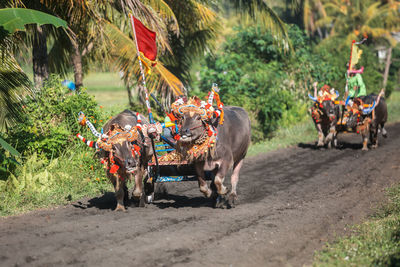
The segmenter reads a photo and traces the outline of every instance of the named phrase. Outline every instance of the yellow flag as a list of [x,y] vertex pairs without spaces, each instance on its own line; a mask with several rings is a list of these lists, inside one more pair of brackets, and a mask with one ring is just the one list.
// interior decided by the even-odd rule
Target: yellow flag
[[360,58],[361,58],[362,50],[358,48],[359,47],[355,44],[353,44],[352,47],[351,59],[351,63],[350,70],[354,70],[355,65],[358,63]]

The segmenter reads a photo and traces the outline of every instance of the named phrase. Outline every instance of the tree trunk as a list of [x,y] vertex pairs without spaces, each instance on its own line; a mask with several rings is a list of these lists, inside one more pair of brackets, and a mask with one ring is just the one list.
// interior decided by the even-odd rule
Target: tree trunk
[[76,90],[79,91],[79,89],[83,84],[83,77],[82,60],[82,56],[79,47],[78,43],[75,41],[72,42],[73,50],[72,58],[74,73],[74,78],[75,82]]
[[130,107],[132,108],[134,107],[133,100],[132,92],[129,86],[127,85],[126,87],[128,95],[128,99]]
[[383,87],[386,88],[388,78],[389,74],[389,71],[391,63],[392,51],[392,47],[390,47],[387,52],[387,56],[386,59],[384,75],[383,80]]
[[33,48],[32,52],[33,60],[33,65],[34,83],[36,88],[38,88],[42,85],[44,80],[48,79],[49,75],[48,56],[47,51],[46,34],[42,26],[36,26],[34,31],[34,35],[32,43]]

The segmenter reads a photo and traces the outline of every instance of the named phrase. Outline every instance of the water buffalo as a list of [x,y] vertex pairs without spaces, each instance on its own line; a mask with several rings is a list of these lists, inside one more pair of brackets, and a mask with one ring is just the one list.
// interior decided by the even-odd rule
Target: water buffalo
[[318,140],[317,147],[321,147],[327,144],[330,149],[333,142],[336,147],[336,125],[338,121],[340,113],[340,109],[339,107],[332,98],[316,98],[309,96],[315,102],[311,110],[311,114],[316,128],[318,132]]
[[364,103],[368,104],[372,104],[375,100],[376,106],[375,108],[372,112],[372,121],[370,127],[370,135],[371,147],[373,148],[377,148],[378,146],[378,141],[377,134],[378,136],[379,126],[381,129],[382,135],[385,139],[387,136],[387,132],[384,126],[387,121],[388,113],[387,109],[387,105],[385,99],[382,97],[374,95],[369,95],[363,98]]
[[[112,155],[115,159],[115,163],[120,167],[117,172],[118,175],[112,174],[108,169],[107,174],[115,188],[116,196],[118,204],[116,210],[124,210],[123,199],[127,199],[128,192],[126,185],[126,180],[130,178],[133,172],[135,176],[135,186],[132,195],[133,199],[139,202],[139,206],[144,206],[143,181],[143,177],[147,170],[147,164],[153,153],[150,139],[147,134],[147,128],[148,122],[143,115],[127,110],[125,110],[114,117],[104,125],[103,129],[105,133],[113,134],[115,126],[125,130],[135,129],[138,124],[141,129],[137,131],[138,135],[133,139],[119,139],[122,141],[113,142],[114,139],[118,138],[118,134],[114,137],[110,136],[109,142],[113,144],[110,151],[103,150],[100,156],[109,159],[112,150]],[[138,121],[138,116],[140,117]]]
[[[132,173],[135,175],[135,187],[133,191],[132,196],[135,201],[139,201],[139,206],[144,206],[143,183],[143,177],[147,168],[147,163],[152,154],[150,139],[147,135],[147,127],[148,123],[144,118],[144,116],[129,110],[125,110],[111,119],[103,127],[104,134],[98,139],[95,146],[99,147],[98,155],[105,166],[108,177],[114,186],[117,203],[116,210],[125,210],[124,199],[126,202],[129,198],[126,182],[131,179]],[[141,128],[146,128],[142,132]]]
[[[216,141],[213,153],[208,153],[206,157],[191,159],[196,169],[200,191],[207,197],[215,197],[216,202],[215,207],[223,207],[225,203],[229,207],[233,207],[234,203],[237,198],[237,185],[239,178],[239,172],[243,163],[243,160],[246,155],[250,143],[251,133],[251,127],[249,118],[247,112],[240,107],[228,106],[223,108],[224,119],[221,125],[216,118],[208,122],[202,119],[201,115],[195,112],[183,112],[181,120],[181,137],[178,142],[178,147],[192,146],[199,145],[210,130],[209,123],[217,132]],[[233,166],[233,172],[231,176],[231,184],[232,188],[227,199],[228,190],[223,184],[224,179],[228,171]],[[205,171],[210,171],[215,175],[211,189],[207,185],[205,178]]]
[[[336,134],[342,131],[353,131],[361,134],[363,141],[363,146],[362,150],[368,150],[368,135],[369,135],[372,148],[378,148],[378,140],[377,136],[380,129],[384,138],[388,137],[384,126],[387,120],[387,107],[385,99],[382,96],[384,91],[380,91],[382,92],[378,95],[373,94],[354,99],[352,105],[345,113],[345,117],[347,116],[346,126],[345,127],[338,125]],[[364,107],[365,105],[370,107]]]

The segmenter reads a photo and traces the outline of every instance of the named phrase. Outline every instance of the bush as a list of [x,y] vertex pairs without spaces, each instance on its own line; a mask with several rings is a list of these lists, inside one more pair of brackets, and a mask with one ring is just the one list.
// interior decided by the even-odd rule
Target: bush
[[267,32],[262,32],[259,27],[237,28],[234,35],[228,37],[221,50],[214,55],[207,55],[206,60],[207,66],[202,70],[201,75],[200,87],[202,92],[207,92],[213,82],[218,83],[221,90],[221,96],[224,103],[228,105],[235,105],[244,107],[250,115],[252,123],[252,141],[259,141],[272,136],[273,131],[281,124],[282,118],[293,123],[307,117],[305,97],[313,81],[320,80],[327,82],[334,78],[333,72],[329,70],[329,65],[321,61],[312,51],[309,47],[310,41],[303,31],[296,26],[290,26],[289,35],[293,43],[294,52],[287,54],[278,50],[273,42],[273,36]]
[[11,129],[7,134],[7,141],[25,156],[35,153],[41,156],[46,160],[60,156],[62,152],[66,150],[76,142],[75,134],[82,131],[82,127],[77,123],[78,111],[84,111],[86,115],[91,117],[91,120],[97,128],[102,121],[98,106],[93,97],[86,93],[86,89],[82,88],[79,93],[72,92],[61,85],[61,80],[56,76],[51,76],[34,98],[26,100],[24,122],[17,125]]
[[84,87],[79,93],[71,92],[61,85],[61,80],[56,76],[52,76],[34,98],[26,100],[24,119],[23,123],[18,124],[7,132],[6,140],[24,155],[19,159],[20,165],[15,163],[8,153],[0,153],[1,174],[0,185],[0,215],[7,215],[39,207],[44,207],[54,204],[60,204],[86,196],[98,194],[110,187],[102,167],[95,155],[93,149],[89,148],[74,136],[79,132],[86,137],[93,136],[88,129],[79,125],[77,120],[79,111],[84,111],[98,129],[104,124],[109,115],[103,114],[92,96],[86,93]]
[[[334,71],[335,73],[330,85],[338,89],[342,95],[344,92],[346,80],[345,79],[346,68],[345,66],[349,59],[351,44],[346,44],[344,40],[339,38],[333,38],[325,40],[316,47],[316,52],[321,56],[321,60],[328,63]],[[363,50],[360,61],[357,65],[357,69],[364,65],[364,72],[362,76],[367,89],[367,94],[374,93],[379,93],[382,87],[383,81],[383,77],[382,73],[384,68],[383,64],[377,64],[378,60],[378,56],[373,43],[365,43],[359,47]],[[386,96],[390,96],[394,86],[393,82],[390,79],[385,92]]]

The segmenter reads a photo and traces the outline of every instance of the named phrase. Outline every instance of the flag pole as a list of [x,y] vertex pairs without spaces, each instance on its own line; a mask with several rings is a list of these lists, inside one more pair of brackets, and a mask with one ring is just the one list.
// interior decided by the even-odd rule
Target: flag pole
[[356,42],[354,39],[352,42],[350,54],[349,64],[346,75],[347,79],[346,78],[345,93],[345,98],[347,98],[348,90],[348,82],[349,78],[348,76],[350,72],[351,68],[352,55],[353,51],[353,47]]
[[129,16],[130,16],[131,23],[133,30],[135,41],[137,51],[137,55],[139,63],[141,73],[142,77],[142,83],[144,88],[145,96],[145,100],[149,117],[150,123],[154,123],[153,115],[151,109],[150,103],[149,100],[149,96],[146,84],[145,75],[143,68],[141,59],[140,58],[140,54],[138,45],[137,40],[135,27],[133,15],[130,12]]

